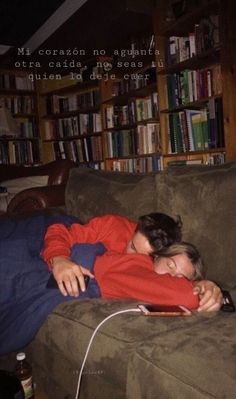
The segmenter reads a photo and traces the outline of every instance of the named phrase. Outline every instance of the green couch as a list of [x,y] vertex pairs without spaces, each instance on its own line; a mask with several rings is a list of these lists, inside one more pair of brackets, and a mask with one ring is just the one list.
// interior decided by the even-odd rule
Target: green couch
[[[83,374],[80,399],[214,399],[236,399],[236,313],[220,313],[195,313],[192,317],[180,318],[149,318],[132,312],[118,315],[106,322],[97,333],[91,347]],[[66,188],[66,208],[68,213],[78,216],[84,222],[94,216],[109,213],[119,213],[136,220],[139,215],[155,211],[181,216],[184,228],[184,239],[194,243],[200,250],[207,266],[207,277],[230,291],[233,298],[236,302],[236,247],[235,243],[236,227],[236,163],[232,162],[221,166],[210,167],[204,166],[194,166],[174,168],[155,174],[134,175],[130,174],[98,171],[82,168],[72,168]],[[97,325],[107,316],[114,312],[124,309],[135,308],[137,303],[133,301],[125,301],[92,299],[78,302],[76,300],[59,305],[48,318],[31,344],[25,349],[32,362],[36,383],[49,394],[50,399],[74,399],[79,370],[90,338]],[[1,359],[0,366],[10,364],[11,356]]]

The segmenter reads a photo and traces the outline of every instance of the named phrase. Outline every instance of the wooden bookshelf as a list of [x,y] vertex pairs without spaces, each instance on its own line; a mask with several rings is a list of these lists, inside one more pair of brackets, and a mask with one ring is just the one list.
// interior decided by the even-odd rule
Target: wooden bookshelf
[[[69,77],[64,77],[64,85],[60,80],[58,88],[54,85],[49,87],[44,82],[40,89],[40,131],[42,132],[44,163],[59,157],[69,158],[78,163],[84,163],[99,169],[137,171],[141,172],[157,170],[161,168],[158,98],[156,80],[156,71],[152,64],[154,57],[142,57],[142,68],[126,68],[118,71],[117,66],[119,59],[104,58],[99,60],[102,66],[112,61],[114,67],[107,73],[105,67],[99,66],[97,73],[104,78],[73,83],[72,85]],[[101,116],[97,127],[92,125],[91,129],[83,130],[83,118]],[[122,63],[130,63],[135,61],[130,57],[122,57]],[[93,102],[86,101],[86,97],[93,96],[98,98]],[[108,78],[115,73],[116,79]],[[138,75],[139,79],[133,79],[134,74]],[[85,98],[84,104],[79,100]]]
[[17,164],[37,164],[41,162],[41,145],[39,131],[37,92],[35,84],[32,83],[28,76],[28,74],[22,71],[2,70],[0,72],[0,106],[8,109],[19,127],[19,135],[15,136],[0,136],[0,162],[6,164],[10,163]]
[[[233,104],[235,100],[235,78],[234,74],[236,64],[235,47],[235,36],[236,28],[232,17],[236,10],[236,3],[231,0],[226,1],[216,0],[208,1],[200,0],[191,5],[191,9],[187,10],[178,18],[170,17],[171,11],[167,2],[161,1],[156,8],[154,14],[154,25],[156,46],[160,52],[156,60],[157,66],[162,61],[163,67],[157,68],[157,80],[160,102],[160,115],[161,133],[164,168],[170,163],[194,161],[205,163],[218,163],[236,159],[236,149],[235,132],[236,116]],[[187,143],[190,139],[195,142],[191,145]],[[210,25],[209,31],[204,30]]]
[[62,158],[67,158],[72,160],[77,163],[93,164],[97,168],[101,168],[103,161],[102,134],[102,125],[100,108],[101,106],[101,97],[98,80],[80,82],[74,81],[65,76],[59,83],[59,87],[48,85],[44,82],[40,87],[40,127],[42,134],[44,162],[49,162],[55,159]]
[[[98,63],[111,63],[112,69],[99,66],[96,71],[98,78],[77,80],[65,76],[60,80],[43,80],[37,83],[37,90],[24,87],[0,86],[0,100],[7,103],[12,110],[18,100],[19,108],[13,115],[20,122],[34,121],[36,129],[32,137],[28,138],[23,135],[19,138],[0,139],[0,148],[9,155],[6,162],[16,162],[14,152],[16,147],[25,147],[22,152],[32,152],[32,147],[37,148],[38,155],[32,162],[49,162],[57,158],[70,158],[79,164],[83,163],[100,169],[140,172],[160,170],[177,161],[186,162],[218,163],[236,159],[236,141],[235,137],[236,125],[235,99],[236,87],[236,53],[235,49],[236,27],[234,19],[236,4],[233,0],[192,0],[186,3],[181,16],[176,16],[173,12],[172,6],[176,1],[167,2],[163,0],[157,2],[153,12],[153,28],[155,41],[150,40],[151,33],[125,44],[124,48],[130,48],[136,50],[153,47],[154,55],[110,55],[88,60],[89,68],[94,68]],[[117,68],[119,62],[128,63],[125,68]],[[129,67],[133,63],[142,67]],[[33,106],[26,108],[32,100]],[[136,74],[140,79],[131,77]],[[23,163],[31,163],[26,159]],[[0,152],[1,163],[3,157]]]
[[[160,140],[159,105],[156,77],[156,69],[154,65],[155,57],[148,55],[144,56],[139,54],[140,48],[144,50],[148,48],[154,53],[153,35],[148,35],[141,40],[126,45],[139,55],[131,57],[130,55],[121,58],[124,65],[128,61],[127,65],[133,62],[135,65],[142,64],[142,67],[125,68],[117,73],[117,69],[115,67],[109,72],[116,75],[116,79],[112,80],[106,90],[102,106],[103,120],[103,135],[105,167],[107,170],[135,172],[150,172],[162,169],[162,161]],[[111,64],[120,63],[117,59]]]

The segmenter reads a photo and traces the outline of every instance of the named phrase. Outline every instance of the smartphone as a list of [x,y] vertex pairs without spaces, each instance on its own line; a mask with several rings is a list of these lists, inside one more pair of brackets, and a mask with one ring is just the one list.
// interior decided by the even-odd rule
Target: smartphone
[[235,312],[235,306],[232,299],[231,295],[230,295],[229,291],[226,290],[222,290],[223,298],[223,304],[221,308],[222,311],[227,312]]
[[191,311],[185,307],[181,305],[168,305],[148,304],[139,304],[138,307],[142,312],[145,316],[188,316],[192,315]]

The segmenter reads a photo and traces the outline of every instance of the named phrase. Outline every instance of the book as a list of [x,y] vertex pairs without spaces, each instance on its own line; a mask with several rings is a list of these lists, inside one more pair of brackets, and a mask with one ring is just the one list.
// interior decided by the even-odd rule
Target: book
[[204,149],[204,144],[202,128],[201,117],[201,112],[190,115],[191,116],[192,128],[194,139],[195,145],[195,149],[196,151],[200,151]]
[[196,165],[203,164],[203,162],[202,158],[198,158],[200,159],[184,160],[173,160],[168,162],[168,167],[177,167],[189,165]]
[[187,128],[189,141],[189,151],[195,151],[196,147],[195,139],[193,130],[192,117],[194,115],[199,113],[199,111],[197,110],[189,109],[185,109],[186,119]]

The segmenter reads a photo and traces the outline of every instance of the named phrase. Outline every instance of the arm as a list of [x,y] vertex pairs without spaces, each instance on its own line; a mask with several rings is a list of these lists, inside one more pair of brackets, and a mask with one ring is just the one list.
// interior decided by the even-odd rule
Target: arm
[[[44,247],[41,253],[44,260],[48,265],[54,276],[62,295],[66,296],[68,295],[77,297],[79,294],[79,289],[84,292],[85,288],[84,275],[87,275],[92,278],[94,277],[92,273],[85,269],[80,265],[72,261],[70,258],[71,249],[74,244],[80,242],[95,242],[98,234],[94,227],[99,228],[99,219],[97,222],[93,220],[85,226],[77,223],[68,227],[62,224],[56,224],[49,226],[44,239]],[[76,283],[78,279],[79,284]]]
[[76,263],[72,262],[69,258],[63,257],[54,257],[52,264],[52,272],[56,281],[57,281],[58,287],[62,294],[62,295],[66,296],[70,295],[71,296],[78,297],[81,289],[83,293],[85,290],[85,286],[84,275],[90,276],[89,277],[94,279],[94,275],[86,268]]
[[199,306],[198,311],[219,311],[223,303],[223,296],[221,290],[214,282],[207,280],[201,280],[203,281],[198,281],[194,282],[194,294],[199,296],[200,298]]
[[136,224],[123,217],[112,215],[108,215],[100,217],[94,218],[86,225],[72,224],[69,228],[61,224],[56,224],[49,227],[45,236],[44,247],[41,255],[51,269],[51,260],[56,257],[60,257],[69,258],[71,247],[76,243],[86,242],[93,243],[99,241],[103,243],[108,250],[114,250],[118,252],[123,252],[126,247],[127,243],[136,227]]
[[139,254],[119,254],[111,252],[97,258],[95,265],[95,278],[97,279],[103,298],[126,298],[138,300],[145,302],[170,305],[183,305],[191,309],[197,309],[199,302],[197,296],[193,294],[193,283],[183,278],[173,277],[168,274],[158,275],[154,270],[152,261],[148,256]]
[[54,258],[53,274],[60,290],[63,295],[78,296],[80,291],[78,290],[85,291],[85,287],[84,278],[85,274],[91,278],[94,278],[94,276],[91,272],[93,271],[95,261],[97,256],[101,256],[106,250],[103,244],[98,242],[99,243],[93,244],[86,243],[82,244],[75,244],[72,249],[70,255],[72,260],[64,258],[60,260],[60,258]]

